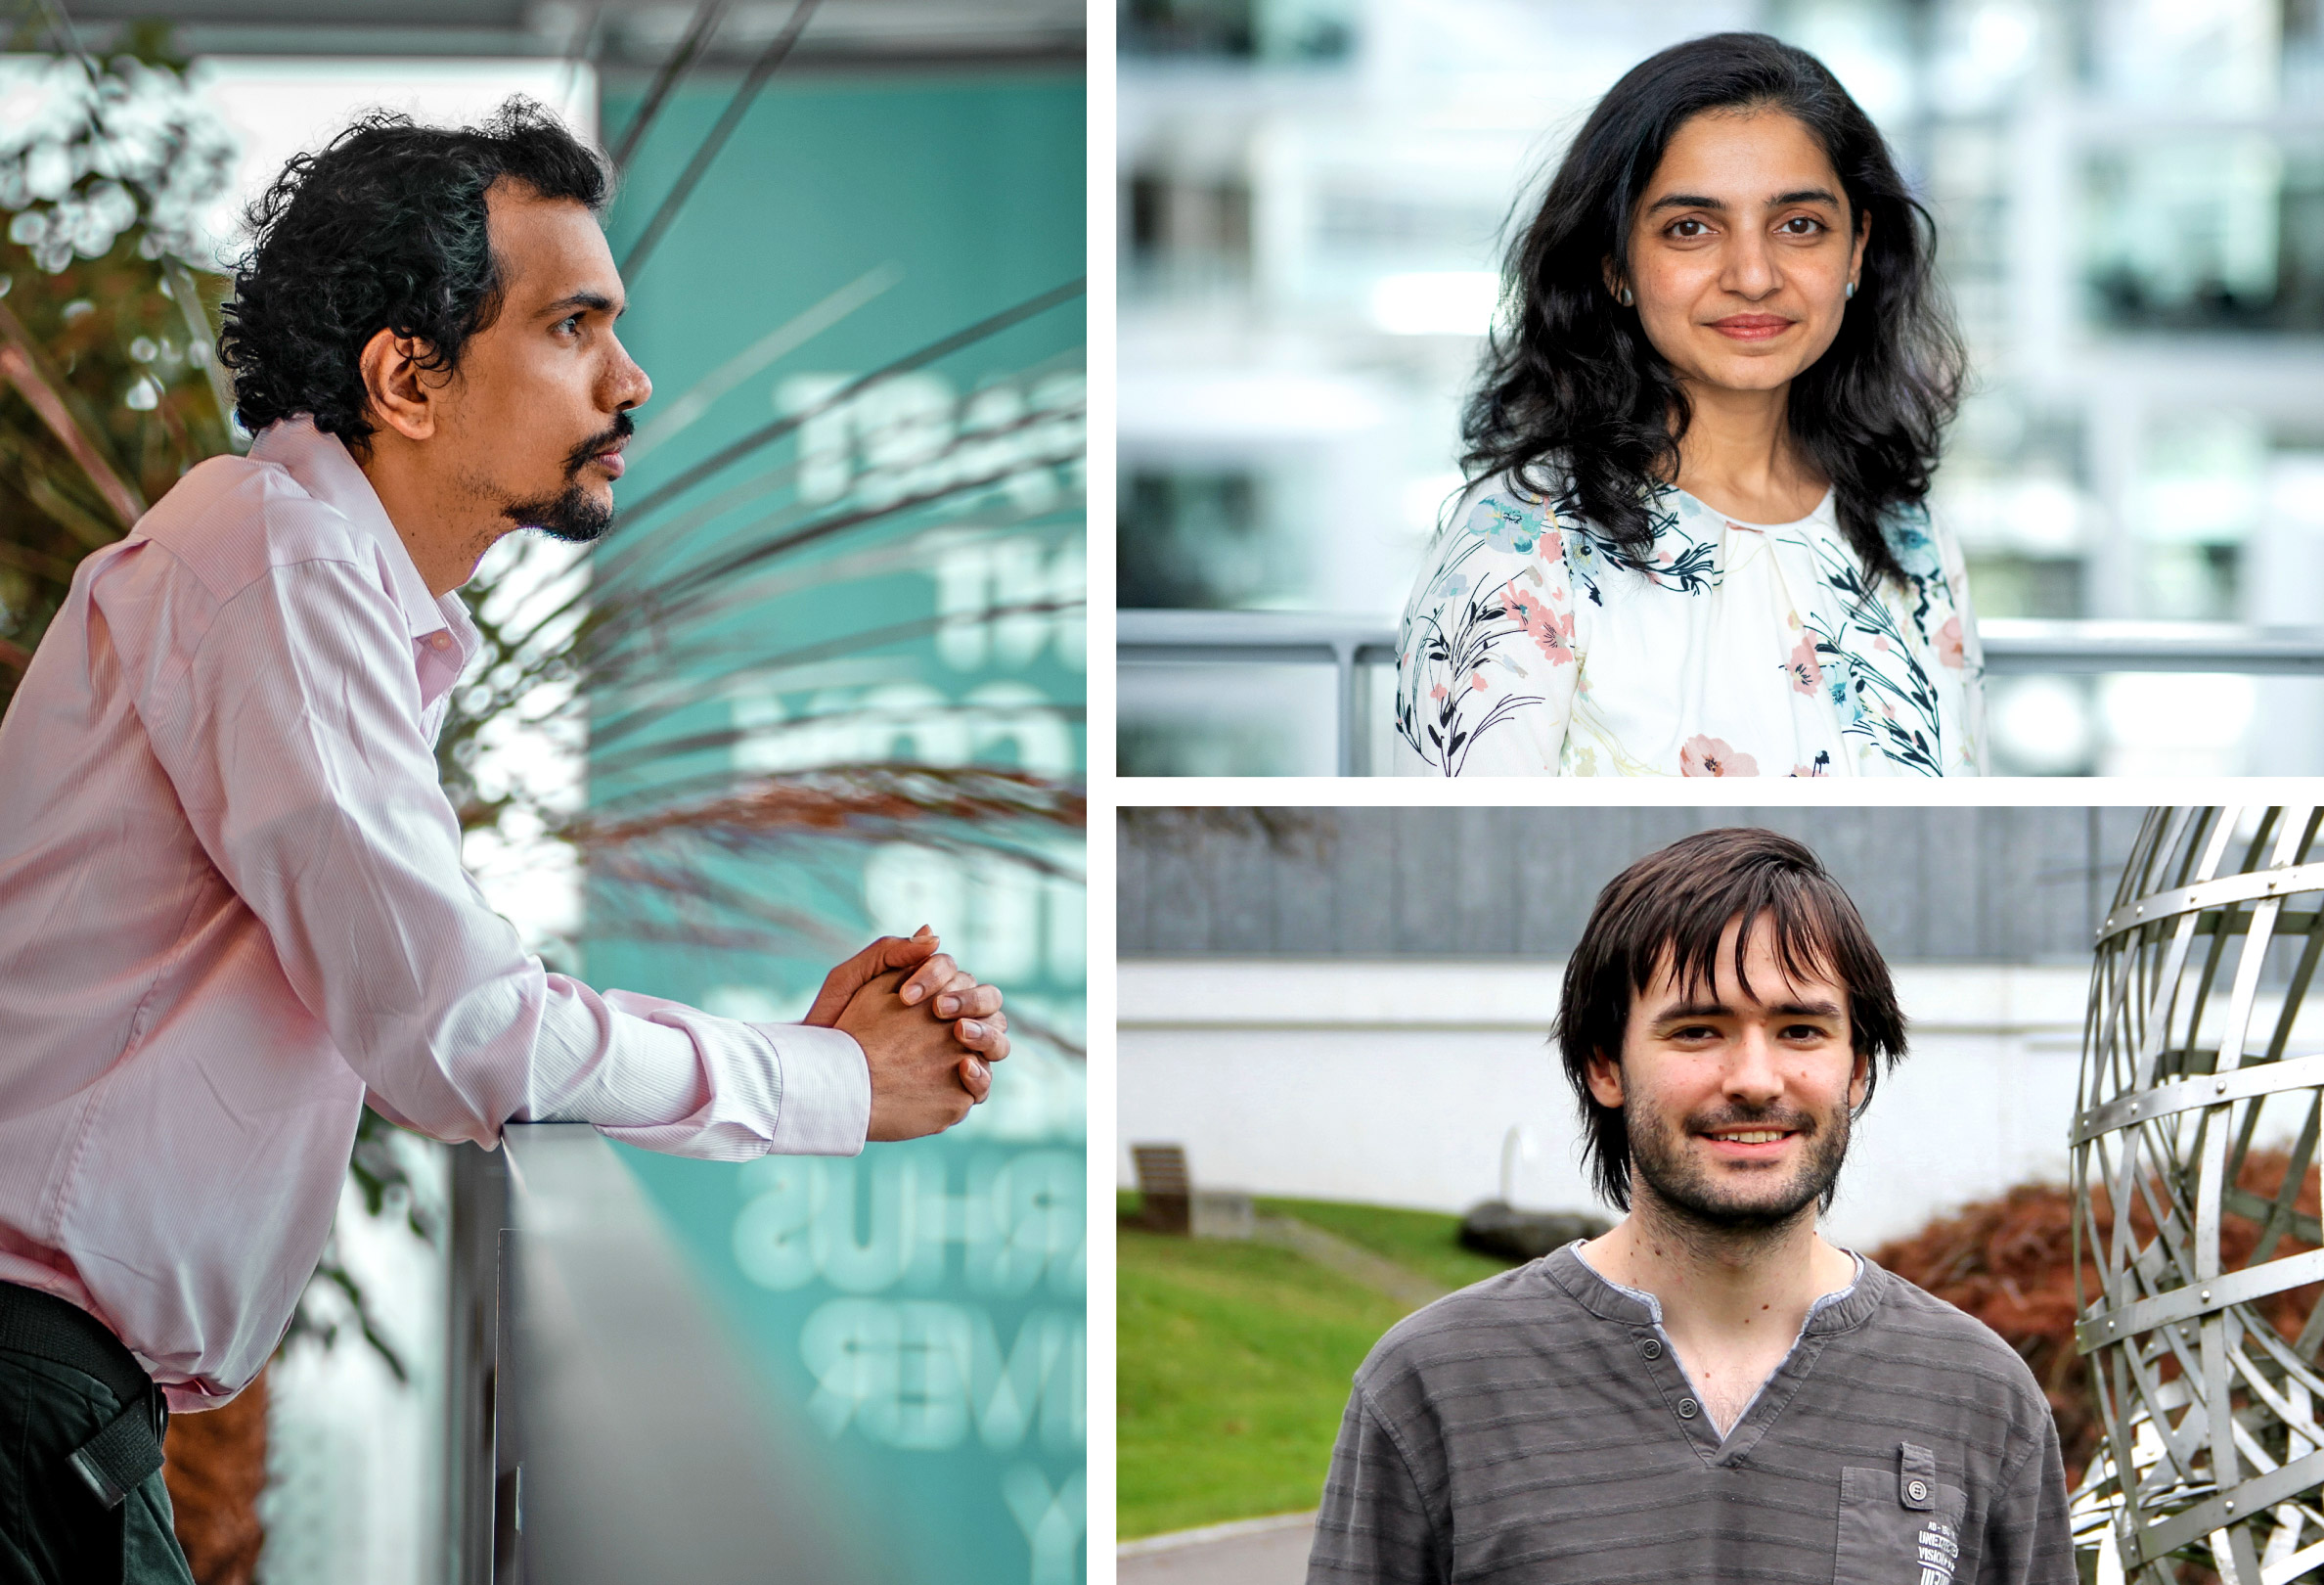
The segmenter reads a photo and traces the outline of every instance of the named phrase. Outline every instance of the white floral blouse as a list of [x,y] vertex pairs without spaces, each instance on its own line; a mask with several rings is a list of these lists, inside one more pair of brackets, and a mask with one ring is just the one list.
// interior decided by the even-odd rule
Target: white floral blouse
[[1807,520],[1774,526],[1729,521],[1682,490],[1665,487],[1652,505],[1654,552],[1643,562],[1620,554],[1587,526],[1561,520],[1546,501],[1503,476],[1473,489],[1436,537],[1402,622],[1397,711],[1403,772],[1439,775],[1931,776],[1982,773],[1982,662],[1962,562],[1953,541],[1917,510],[1891,523],[1890,538],[1906,579],[1874,586],[1838,527],[1830,493]]

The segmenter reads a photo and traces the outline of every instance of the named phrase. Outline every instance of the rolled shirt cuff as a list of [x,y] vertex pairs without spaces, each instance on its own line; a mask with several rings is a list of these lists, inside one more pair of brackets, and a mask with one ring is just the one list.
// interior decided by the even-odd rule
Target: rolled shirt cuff
[[709,1095],[693,1112],[668,1123],[634,1126],[600,1126],[605,1136],[651,1151],[710,1159],[748,1160],[768,1154],[853,1155],[860,1153],[870,1126],[871,1093],[867,1060],[856,1040],[839,1030],[801,1024],[753,1025],[658,999],[624,995],[625,1010],[681,1031],[693,1041]]
[[838,1029],[805,1024],[749,1025],[775,1046],[782,1073],[782,1093],[771,1154],[849,1155],[862,1153],[870,1122],[871,1093],[867,1057],[853,1037]]

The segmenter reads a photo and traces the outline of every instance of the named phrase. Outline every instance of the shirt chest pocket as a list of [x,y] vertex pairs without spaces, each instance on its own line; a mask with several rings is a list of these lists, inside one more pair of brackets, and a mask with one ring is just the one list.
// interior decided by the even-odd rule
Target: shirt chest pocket
[[1848,1467],[1842,1472],[1834,1585],[1955,1585],[1960,1558],[1960,1529],[1965,1509],[1965,1492],[1959,1487],[1936,1482],[1930,1473]]

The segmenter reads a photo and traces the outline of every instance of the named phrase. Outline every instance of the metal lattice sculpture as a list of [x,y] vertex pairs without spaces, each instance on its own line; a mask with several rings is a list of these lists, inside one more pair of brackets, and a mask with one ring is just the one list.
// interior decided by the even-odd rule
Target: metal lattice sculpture
[[2311,1170],[2324,1114],[2324,1037],[2300,1018],[2324,947],[2324,809],[2159,809],[2148,815],[2098,936],[2073,1145],[2080,1351],[2089,1358],[2103,1434],[2077,1502],[2078,1533],[2100,1546],[2099,1579],[2175,1585],[2182,1562],[2207,1564],[2230,1585],[2268,1585],[2324,1575],[2323,1371],[2324,1308],[2314,1300],[2324,1264]]

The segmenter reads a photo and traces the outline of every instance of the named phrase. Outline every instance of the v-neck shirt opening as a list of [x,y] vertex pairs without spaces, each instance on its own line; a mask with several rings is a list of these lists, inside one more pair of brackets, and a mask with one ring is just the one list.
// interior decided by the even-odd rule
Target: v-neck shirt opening
[[1847,1287],[1819,1295],[1812,1301],[1785,1354],[1765,1376],[1731,1423],[1721,1428],[1711,1415],[1710,1396],[1693,1379],[1667,1329],[1658,1295],[1618,1282],[1599,1271],[1583,1252],[1587,1241],[1578,1239],[1548,1258],[1567,1253],[1587,1278],[1641,1306],[1658,1338],[1719,1439],[1719,1456],[1724,1457],[1738,1430],[1748,1423],[1769,1385],[1783,1376],[1820,1316],[1851,1304],[1865,1287],[1866,1264],[1860,1254],[1847,1249],[1855,1269]]

